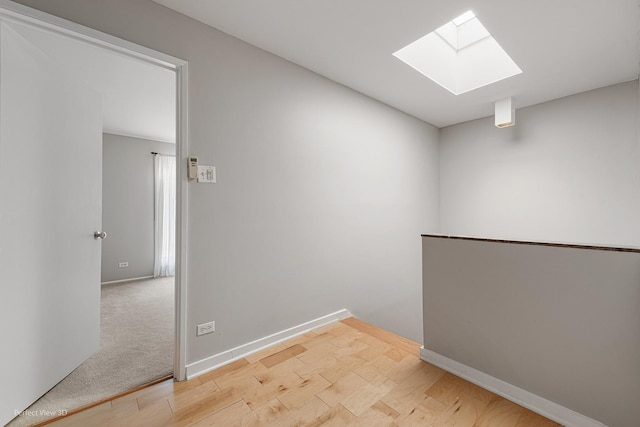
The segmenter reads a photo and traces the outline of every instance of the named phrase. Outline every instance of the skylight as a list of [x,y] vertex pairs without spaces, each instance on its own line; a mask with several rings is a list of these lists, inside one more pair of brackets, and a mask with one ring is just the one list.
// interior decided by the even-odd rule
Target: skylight
[[491,35],[472,11],[468,11],[423,37],[392,54],[454,94],[459,95],[521,73],[521,70]]
[[458,26],[458,27],[470,20],[474,18],[475,18],[475,14],[471,11],[468,11],[456,18],[451,21],[454,25]]

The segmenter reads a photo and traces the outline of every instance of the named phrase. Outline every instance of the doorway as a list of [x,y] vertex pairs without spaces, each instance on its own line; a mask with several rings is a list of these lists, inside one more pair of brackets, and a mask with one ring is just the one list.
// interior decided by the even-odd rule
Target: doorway
[[[184,249],[186,245],[186,205],[187,181],[184,172],[184,162],[187,152],[187,63],[183,61],[98,32],[11,2],[0,1],[0,17],[3,27],[21,27],[37,33],[46,40],[50,38],[61,38],[67,42],[80,44],[94,53],[105,52],[169,71],[175,82],[175,101],[176,169],[176,244],[174,372],[174,378],[181,380],[185,378],[185,333],[186,255]],[[2,362],[16,370],[16,378],[10,377],[1,388],[0,421],[4,424],[16,415],[15,411],[23,409],[44,393],[55,379],[45,369],[52,363],[50,358],[56,347],[55,340],[50,340],[46,351],[35,352],[30,349],[25,350],[29,357],[17,350],[3,356]],[[27,304],[9,313],[24,335],[29,335],[29,340],[16,339],[12,342],[18,347],[22,342],[36,342],[45,324],[23,321],[33,316],[40,317],[39,306]],[[56,308],[47,308],[50,312],[73,325],[79,323],[69,316],[64,304],[72,306],[83,305],[80,301],[68,297],[59,300]],[[9,224],[0,224],[4,242],[13,242],[4,239],[6,233],[17,242],[15,247],[23,252],[30,251],[24,238],[20,240],[17,232],[13,236]],[[62,169],[70,176],[78,159],[61,155],[57,159],[62,168],[54,168],[52,174]],[[41,280],[49,271],[39,271],[39,266],[35,262],[31,281],[18,289],[29,291],[29,286]],[[38,240],[33,238],[34,250],[38,250],[48,237],[42,233]],[[17,145],[5,137],[2,142],[4,148]],[[65,62],[67,72],[70,66],[75,73],[81,71],[78,67]],[[8,296],[14,300],[21,299],[15,290]],[[44,217],[51,208],[35,210]],[[59,74],[68,81],[64,67]],[[100,286],[99,278],[88,286]],[[72,262],[62,268],[77,268]],[[55,292],[55,286],[49,286],[46,292]],[[85,266],[99,272],[99,266]],[[3,322],[3,328],[10,329],[9,322]],[[79,232],[83,237],[89,231],[84,229]],[[46,382],[40,381],[43,374],[47,374]],[[60,242],[53,242],[51,247],[55,248]],[[5,210],[10,204],[3,200]],[[79,341],[83,341],[85,337],[78,335]],[[42,303],[46,305],[46,299],[44,294]],[[59,53],[53,50],[54,59]],[[32,126],[37,126],[38,121],[34,120]],[[60,264],[51,264],[60,269]],[[41,222],[46,225],[47,217]],[[38,294],[37,288],[32,294]]]

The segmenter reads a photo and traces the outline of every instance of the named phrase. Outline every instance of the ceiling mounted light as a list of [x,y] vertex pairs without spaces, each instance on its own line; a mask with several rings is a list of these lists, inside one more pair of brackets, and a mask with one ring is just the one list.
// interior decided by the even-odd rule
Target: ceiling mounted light
[[468,11],[405,47],[397,51],[393,55],[454,94],[459,95],[518,74],[523,72],[491,35],[472,11]]
[[509,97],[498,101],[495,104],[495,126],[499,128],[509,127],[515,125],[515,110],[512,103],[512,99],[513,98]]

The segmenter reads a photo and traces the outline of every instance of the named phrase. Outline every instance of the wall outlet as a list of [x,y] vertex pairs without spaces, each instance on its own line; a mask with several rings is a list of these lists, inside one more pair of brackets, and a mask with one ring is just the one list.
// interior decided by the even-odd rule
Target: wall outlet
[[212,322],[209,322],[197,325],[197,331],[196,336],[199,336],[207,334],[212,333],[215,331],[215,321],[210,321]]
[[119,262],[119,268],[125,268],[129,266],[129,263],[127,262]]

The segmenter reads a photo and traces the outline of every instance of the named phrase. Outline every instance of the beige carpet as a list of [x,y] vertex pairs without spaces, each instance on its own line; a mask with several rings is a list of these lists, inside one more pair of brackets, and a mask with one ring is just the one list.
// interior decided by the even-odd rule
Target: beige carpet
[[[101,315],[101,349],[28,408],[31,413],[45,411],[70,410],[134,388],[173,373],[174,347],[174,279],[171,277],[102,286]],[[48,418],[46,415],[18,416],[7,426],[14,427],[27,426]]]

